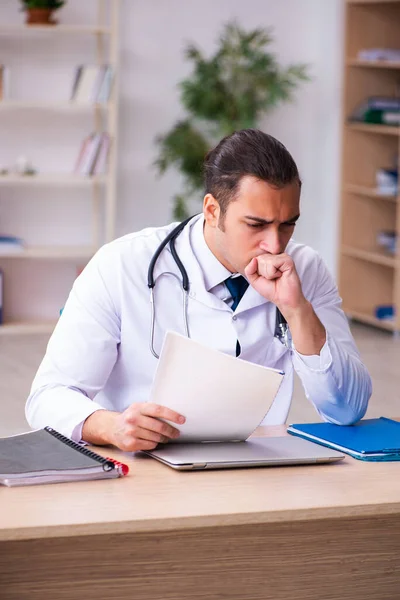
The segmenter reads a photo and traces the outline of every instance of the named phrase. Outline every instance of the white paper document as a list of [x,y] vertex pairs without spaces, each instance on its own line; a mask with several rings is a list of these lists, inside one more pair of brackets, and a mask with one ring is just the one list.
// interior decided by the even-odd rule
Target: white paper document
[[271,407],[283,378],[283,372],[250,363],[207,347],[188,338],[169,331],[165,338],[152,387],[149,401],[171,408],[186,417],[186,423],[182,425],[172,424],[181,430],[180,442],[231,441],[244,441],[262,421]]

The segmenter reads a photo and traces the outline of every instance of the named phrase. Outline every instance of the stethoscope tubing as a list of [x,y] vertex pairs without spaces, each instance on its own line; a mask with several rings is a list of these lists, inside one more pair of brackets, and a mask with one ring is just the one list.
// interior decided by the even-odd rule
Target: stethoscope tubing
[[[180,272],[182,279],[180,280],[176,274],[171,272],[164,273],[164,275],[170,275],[175,277],[182,287],[183,299],[182,305],[183,309],[183,319],[186,336],[190,338],[188,322],[188,307],[190,283],[187,272],[175,248],[175,241],[186,225],[193,217],[193,215],[182,222],[172,230],[160,244],[156,250],[149,264],[147,279],[150,292],[151,315],[150,336],[149,344],[151,352],[156,359],[160,358],[154,348],[155,326],[155,296],[154,292],[156,281],[154,278],[155,267],[158,259],[165,247],[169,244],[171,253],[176,264]],[[289,330],[286,320],[278,308],[276,308],[276,320],[274,336],[278,338],[285,346],[290,347],[289,340]]]

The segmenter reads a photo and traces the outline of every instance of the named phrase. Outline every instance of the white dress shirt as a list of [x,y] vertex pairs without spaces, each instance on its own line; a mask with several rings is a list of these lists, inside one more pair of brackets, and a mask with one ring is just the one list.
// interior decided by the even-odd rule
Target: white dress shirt
[[[83,423],[88,416],[100,408],[123,412],[131,403],[147,401],[158,361],[150,351],[151,312],[147,282],[148,267],[155,250],[177,223],[160,228],[150,228],[120,238],[102,247],[95,255],[75,282],[33,383],[26,407],[26,416],[33,429],[48,425],[80,442]],[[301,379],[307,396],[323,419],[336,424],[351,424],[364,416],[371,393],[371,382],[367,370],[361,361],[348,325],[335,284],[319,255],[309,247],[291,241],[285,251],[293,258],[304,292],[327,331],[327,340],[319,356],[302,356],[294,348],[289,349],[274,337],[276,307],[249,285],[234,313],[230,308],[231,298],[224,281],[231,274],[216,258],[205,243],[203,232],[204,215],[199,215],[190,222],[176,240],[176,249],[188,273],[190,284],[190,298],[188,304],[189,334],[196,341],[235,356],[237,339],[241,348],[240,359],[285,371],[284,381],[263,424],[281,424],[286,421],[292,398],[294,369]],[[168,247],[161,254],[155,266],[155,325],[154,348],[159,355],[165,331],[171,330],[184,334],[181,276]]]

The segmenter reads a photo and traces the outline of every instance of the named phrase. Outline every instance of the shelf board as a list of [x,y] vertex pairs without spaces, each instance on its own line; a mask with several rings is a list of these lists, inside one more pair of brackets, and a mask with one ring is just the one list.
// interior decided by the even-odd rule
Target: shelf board
[[101,34],[108,35],[112,32],[109,27],[86,25],[36,25],[14,24],[2,24],[0,27],[0,35],[32,34],[40,33],[53,34],[94,34],[96,35]]
[[56,321],[52,322],[33,322],[25,321],[27,322],[20,321],[22,322],[15,322],[5,323],[0,326],[0,336],[5,335],[14,335],[37,334],[51,334],[56,324]]
[[91,247],[71,246],[53,246],[31,247],[26,247],[19,251],[1,253],[1,245],[0,247],[0,260],[3,258],[28,259],[48,259],[52,260],[75,259],[90,259],[97,250]]
[[360,5],[366,4],[364,5],[373,4],[394,4],[400,4],[400,0],[346,0],[347,4],[362,4]]
[[350,257],[357,258],[369,262],[385,266],[394,268],[396,265],[396,258],[377,252],[370,251],[358,249],[348,246],[342,246],[341,250],[344,255]]
[[104,184],[107,180],[107,176],[86,176],[65,173],[67,174],[48,174],[26,175],[24,176],[11,174],[9,175],[0,175],[0,186],[44,186],[48,185],[53,186],[78,186],[87,187],[96,184]]
[[364,68],[387,69],[400,70],[400,62],[389,61],[381,60],[373,60],[349,59],[345,61],[347,66]]
[[394,331],[396,327],[396,324],[394,320],[384,320],[378,319],[371,314],[364,311],[348,309],[345,306],[344,311],[348,317],[364,323],[388,330],[390,331]]
[[393,202],[397,202],[398,197],[396,195],[392,195],[382,194],[378,189],[371,187],[354,184],[346,183],[343,187],[343,191],[353,193],[362,196],[379,199],[385,200]]
[[90,103],[64,102],[52,102],[7,100],[2,100],[0,103],[0,110],[8,111],[9,110],[39,110],[62,111],[77,113],[90,111],[95,109],[104,110],[109,110],[110,106],[110,103],[98,104],[100,103]]
[[396,126],[384,125],[380,125],[365,123],[346,123],[346,127],[349,129],[368,133],[389,135],[400,136],[400,127]]

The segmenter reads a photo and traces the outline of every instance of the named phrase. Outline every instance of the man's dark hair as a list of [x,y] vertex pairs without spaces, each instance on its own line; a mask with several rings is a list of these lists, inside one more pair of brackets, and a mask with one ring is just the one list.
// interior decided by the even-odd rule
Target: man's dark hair
[[220,205],[222,218],[225,214],[229,203],[234,199],[239,187],[240,181],[245,175],[251,175],[279,189],[296,181],[301,185],[298,169],[291,155],[282,143],[270,135],[256,129],[243,129],[235,132],[221,140],[215,148],[208,152],[205,158],[204,165],[205,192],[213,195]]

